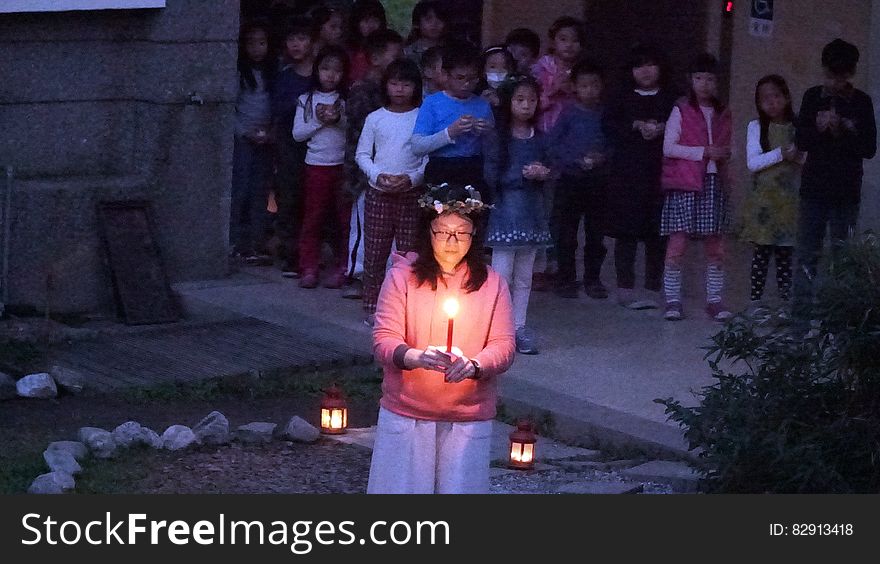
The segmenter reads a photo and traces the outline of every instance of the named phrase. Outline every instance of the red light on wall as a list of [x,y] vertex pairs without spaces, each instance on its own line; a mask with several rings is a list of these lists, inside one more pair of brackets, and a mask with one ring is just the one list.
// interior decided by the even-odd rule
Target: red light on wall
[[725,4],[724,10],[726,14],[733,14],[734,10],[734,2],[732,1],[726,1]]

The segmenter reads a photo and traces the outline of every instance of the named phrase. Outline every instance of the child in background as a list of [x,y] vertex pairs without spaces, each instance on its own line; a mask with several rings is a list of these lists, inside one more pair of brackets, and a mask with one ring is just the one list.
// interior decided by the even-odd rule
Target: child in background
[[516,64],[512,55],[501,44],[487,48],[483,53],[483,76],[475,91],[488,101],[495,112],[500,104],[498,89],[508,77],[514,75]]
[[[581,56],[585,40],[585,33],[583,23],[575,18],[565,16],[556,20],[551,26],[548,33],[550,39],[549,54],[541,57],[533,67],[531,73],[538,81],[541,88],[540,109],[538,130],[546,134],[552,130],[564,108],[575,100],[571,69]],[[534,288],[540,291],[546,290],[550,285],[554,269],[549,256],[554,252],[552,248],[540,251],[536,260]],[[551,188],[547,193],[546,209],[555,211],[559,208],[554,205],[555,189]],[[550,217],[551,233],[558,239],[557,217]]]
[[876,125],[871,97],[851,84],[859,58],[859,51],[855,46],[840,39],[835,39],[823,48],[821,59],[825,77],[824,84],[807,89],[804,94],[797,123],[796,143],[799,150],[808,152],[801,180],[798,237],[797,241],[798,263],[795,276],[793,312],[799,323],[809,322],[814,279],[826,228],[835,249],[855,231],[859,213],[864,159],[872,159],[876,152]]
[[356,0],[352,6],[349,17],[350,27],[348,37],[348,47],[351,63],[350,80],[353,84],[363,79],[370,70],[370,63],[365,48],[366,38],[373,33],[387,29],[387,23],[385,9],[378,0]]
[[661,235],[669,235],[665,260],[664,287],[666,298],[665,319],[672,321],[683,319],[681,294],[682,262],[689,237],[702,237],[707,264],[706,275],[706,312],[710,318],[720,322],[729,319],[732,315],[722,302],[724,279],[723,263],[724,253],[722,234],[727,214],[728,161],[731,155],[731,115],[729,110],[717,97],[718,78],[717,61],[711,54],[705,53],[698,56],[691,65],[689,71],[690,90],[688,96],[679,100],[668,118],[664,140],[661,184],[665,194],[661,220]]
[[445,83],[442,66],[443,57],[442,55],[443,49],[440,45],[427,49],[422,55],[419,64],[420,65],[423,79],[423,98],[440,91],[444,89]]
[[315,28],[315,34],[317,38],[314,46],[316,54],[326,46],[331,45],[339,46],[343,44],[344,40],[344,19],[342,13],[338,10],[324,5],[320,5],[309,12]]
[[397,32],[389,29],[373,32],[366,40],[365,49],[370,65],[368,73],[363,79],[352,86],[347,100],[346,111],[347,115],[346,150],[345,156],[347,188],[349,195],[354,201],[351,212],[348,253],[347,284],[342,297],[350,299],[361,299],[363,294],[364,248],[363,239],[365,192],[368,187],[368,182],[356,163],[356,153],[359,139],[364,122],[370,113],[382,107],[384,98],[382,83],[382,77],[385,70],[391,62],[401,57],[403,40]]
[[547,133],[553,128],[563,109],[575,99],[572,77],[572,68],[581,56],[585,38],[583,22],[574,18],[565,16],[556,20],[549,29],[550,46],[548,55],[541,57],[531,70],[541,87],[540,113],[538,127],[541,132]]
[[271,259],[264,248],[267,223],[268,183],[272,165],[271,132],[271,110],[270,91],[275,59],[269,55],[269,27],[260,23],[249,23],[242,27],[239,44],[239,90],[236,104],[230,225],[230,245],[234,254],[242,257],[250,264],[271,264]]
[[357,163],[370,184],[366,191],[364,226],[364,274],[363,305],[367,325],[373,325],[379,292],[385,277],[385,268],[394,242],[401,253],[415,249],[420,210],[418,199],[423,192],[424,170],[428,158],[414,156],[409,141],[421,104],[421,73],[417,65],[408,59],[399,59],[388,65],[382,81],[384,106],[368,115],[363,126],[356,152]]
[[[480,76],[480,57],[475,49],[464,43],[446,47],[443,57],[443,67],[447,80],[446,89],[424,99],[413,131],[412,142],[413,151],[417,156],[430,155],[425,175],[427,184],[450,184],[471,185],[479,190],[483,185],[483,136],[494,127],[494,118],[488,102],[472,92]],[[491,201],[490,196],[484,190],[483,201]]]
[[541,44],[540,36],[531,29],[523,28],[517,28],[510,32],[506,38],[504,44],[507,49],[512,55],[516,63],[516,69],[519,74],[529,75],[540,54]]
[[[666,85],[665,56],[651,45],[638,45],[631,52],[628,66],[630,73],[627,88],[613,99],[606,115],[606,130],[610,137],[609,143],[614,149],[610,167],[609,186],[606,202],[606,235],[616,239],[614,250],[618,304],[631,309],[655,309],[659,307],[659,294],[662,289],[665,242],[660,235],[660,219],[663,203],[663,195],[660,185],[665,123],[676,100]],[[645,276],[644,287],[648,294],[641,300],[635,290],[635,263],[639,241],[644,243],[645,261]]]
[[762,309],[762,299],[771,255],[775,255],[776,277],[779,298],[785,303],[789,298],[792,282],[792,255],[796,238],[798,198],[797,178],[804,156],[795,145],[795,119],[789,87],[781,76],[769,75],[760,79],[756,85],[755,102],[759,119],[749,122],[747,133],[747,166],[754,175],[752,188],[746,196],[743,208],[743,229],[740,236],[754,246],[751,268],[751,314],[758,315]]
[[336,220],[336,235],[333,247],[336,264],[324,286],[339,289],[345,280],[346,255],[351,207],[350,201],[344,194],[344,163],[346,117],[344,99],[346,93],[348,58],[344,48],[331,45],[321,50],[315,61],[311,90],[299,97],[293,128],[293,137],[298,142],[308,141],[304,173],[304,218],[300,238],[300,266],[302,270],[301,288],[317,288],[321,237],[325,221],[330,217]]
[[443,44],[448,24],[448,17],[441,2],[434,0],[422,0],[413,8],[410,33],[406,42],[405,55],[418,64],[422,55],[426,50]]
[[298,237],[302,219],[302,200],[303,196],[302,173],[307,147],[305,143],[296,142],[291,135],[298,98],[307,92],[311,84],[314,36],[311,22],[305,17],[294,17],[289,22],[284,34],[282,65],[279,73],[274,82],[272,94],[272,109],[273,129],[277,143],[275,188],[278,211],[276,215],[276,230],[279,240],[279,256],[282,260],[282,276],[292,278],[299,276]]
[[577,101],[563,110],[548,139],[554,169],[560,172],[554,200],[559,231],[557,244],[558,266],[556,293],[564,298],[578,298],[575,254],[578,247],[578,231],[581,218],[584,223],[584,268],[583,285],[588,296],[595,299],[607,299],[608,293],[600,279],[601,266],[607,252],[603,242],[603,217],[605,184],[607,180],[607,151],[603,125],[602,93],[603,89],[603,69],[587,60],[575,64],[571,74]]
[[516,332],[515,340],[517,351],[523,354],[537,354],[538,350],[532,332],[526,327],[526,317],[531,288],[533,267],[538,248],[546,247],[550,242],[550,235],[544,210],[544,182],[550,177],[550,170],[544,165],[547,161],[547,148],[542,135],[535,128],[540,87],[532,77],[518,76],[502,86],[497,131],[487,144],[485,167],[486,182],[498,196],[496,206],[490,214],[486,245],[492,248],[492,267],[507,280],[512,299]]

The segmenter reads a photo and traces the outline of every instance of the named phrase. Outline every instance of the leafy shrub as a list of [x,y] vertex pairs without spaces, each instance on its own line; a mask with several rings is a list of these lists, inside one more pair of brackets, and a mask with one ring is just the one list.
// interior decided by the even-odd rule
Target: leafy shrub
[[767,328],[754,319],[737,317],[716,334],[706,356],[717,382],[699,392],[700,405],[689,408],[672,399],[654,400],[665,405],[667,415],[682,426],[692,449],[698,448],[705,463],[702,487],[707,492],[742,493],[877,493],[880,489],[880,240],[870,232],[857,241],[843,247],[832,260],[819,288],[814,317],[821,321],[817,329],[806,336],[790,327]]

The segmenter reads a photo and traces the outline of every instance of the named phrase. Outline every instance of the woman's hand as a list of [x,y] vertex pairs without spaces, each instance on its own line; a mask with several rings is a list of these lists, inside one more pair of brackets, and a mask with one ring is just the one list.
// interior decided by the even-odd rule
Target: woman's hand
[[424,350],[413,348],[406,351],[404,358],[404,366],[410,370],[420,368],[442,372],[447,372],[453,364],[452,356],[439,350],[431,348]]
[[459,356],[446,371],[445,380],[451,383],[456,383],[471,377],[476,373],[476,369],[472,361],[468,358],[464,356]]

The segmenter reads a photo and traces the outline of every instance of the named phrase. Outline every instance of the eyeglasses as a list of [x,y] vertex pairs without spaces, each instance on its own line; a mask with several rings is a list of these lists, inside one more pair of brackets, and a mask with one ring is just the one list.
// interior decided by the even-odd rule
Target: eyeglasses
[[432,233],[435,238],[439,240],[448,242],[454,238],[458,242],[468,242],[471,240],[473,233],[471,232],[461,232],[439,231],[433,231],[432,229]]

